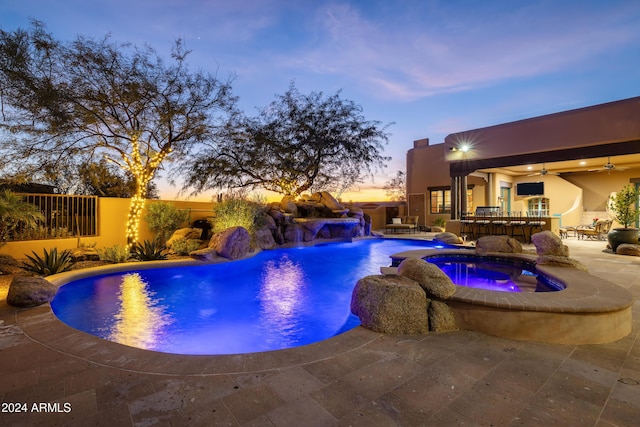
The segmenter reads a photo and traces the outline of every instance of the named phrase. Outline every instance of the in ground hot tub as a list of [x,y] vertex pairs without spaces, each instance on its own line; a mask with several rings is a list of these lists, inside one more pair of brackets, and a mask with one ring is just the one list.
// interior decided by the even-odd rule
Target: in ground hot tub
[[538,281],[542,280],[565,288],[556,292],[504,292],[457,285],[455,294],[446,301],[456,314],[460,328],[512,339],[565,344],[595,344],[612,342],[620,339],[631,333],[633,296],[628,290],[579,269],[536,264],[537,257],[532,255],[495,253],[479,256],[468,250],[415,250],[392,255],[393,264],[397,266],[404,258],[417,257],[430,261],[434,259],[458,259],[460,265],[472,262],[476,265],[495,265],[496,260],[515,267],[514,275],[520,266],[529,264],[534,265]]
[[539,272],[536,267],[536,263],[530,260],[513,258],[506,260],[502,257],[494,256],[487,256],[479,257],[474,254],[462,253],[464,254],[441,254],[422,258],[436,265],[447,274],[455,285],[500,292],[551,292],[566,289],[563,284]]

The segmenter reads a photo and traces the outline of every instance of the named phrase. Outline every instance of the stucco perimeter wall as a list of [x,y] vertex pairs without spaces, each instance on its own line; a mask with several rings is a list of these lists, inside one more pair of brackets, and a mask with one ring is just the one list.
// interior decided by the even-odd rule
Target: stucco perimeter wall
[[[538,117],[448,135],[444,140],[444,151],[447,161],[480,159],[485,158],[501,157],[505,155],[517,155],[582,147],[637,140],[640,134],[640,97],[627,99]],[[452,150],[463,143],[470,143],[474,149],[466,153]]]
[[[25,258],[25,254],[29,254],[33,251],[39,254],[45,249],[57,248],[59,250],[78,248],[81,244],[88,245],[95,244],[97,248],[111,247],[117,244],[126,245],[125,235],[130,198],[98,198],[98,235],[78,238],[68,238],[11,242],[0,248],[0,253],[7,254],[19,259]],[[154,203],[171,203],[180,209],[190,210],[190,223],[197,219],[204,219],[211,216],[212,212],[213,202],[170,201],[162,200],[147,200],[147,205]],[[146,222],[142,218],[140,226],[140,241],[154,238],[146,226]],[[146,211],[143,211],[143,218]]]

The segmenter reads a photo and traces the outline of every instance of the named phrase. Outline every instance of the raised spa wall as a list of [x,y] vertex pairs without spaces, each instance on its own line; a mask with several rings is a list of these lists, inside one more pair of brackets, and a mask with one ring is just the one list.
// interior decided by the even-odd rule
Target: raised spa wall
[[[543,265],[536,265],[537,271],[566,286],[564,290],[553,292],[518,293],[490,291],[456,285],[456,293],[446,301],[455,313],[460,328],[511,339],[562,344],[596,344],[612,342],[623,338],[631,332],[633,296],[628,290],[605,280],[578,269]],[[467,250],[416,250],[393,255],[393,259],[451,254],[469,254]],[[536,256],[521,254],[490,253],[486,256],[497,257],[505,260],[516,259],[535,262]]]

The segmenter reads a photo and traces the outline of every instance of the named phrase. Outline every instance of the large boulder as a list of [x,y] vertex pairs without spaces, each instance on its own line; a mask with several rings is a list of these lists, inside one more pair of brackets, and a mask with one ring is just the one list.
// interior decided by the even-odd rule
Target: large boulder
[[[446,232],[440,232],[433,237],[434,240],[443,244],[448,244],[452,245],[461,244],[463,243],[463,239],[455,234],[454,233]],[[433,232],[434,228],[432,228]]]
[[401,262],[398,268],[398,275],[408,278],[416,282],[422,287],[429,297],[445,300],[452,296],[456,292],[456,287],[448,276],[437,266],[427,262],[419,258],[407,258]]
[[579,261],[569,257],[552,255],[542,255],[538,257],[536,263],[539,265],[545,265],[562,267],[575,268],[583,271],[588,272],[588,268],[583,264]]
[[190,240],[196,240],[201,238],[203,229],[197,228],[182,228],[175,231],[170,238],[166,242],[167,247],[171,247],[174,241],[181,239]]
[[298,216],[298,210],[294,197],[290,196],[284,196],[280,203],[280,209],[286,213],[288,213],[294,216],[294,217]]
[[216,250],[212,248],[205,248],[196,250],[189,253],[190,257],[197,260],[207,262],[211,262],[215,260],[219,259],[218,255]]
[[364,216],[364,212],[361,207],[355,206],[350,205],[346,207],[349,209],[348,216],[353,217],[362,217]]
[[268,225],[266,225],[256,230],[255,235],[256,245],[261,249],[271,249],[276,248],[277,244],[274,238],[271,230]]
[[317,202],[321,203],[329,209],[333,211],[341,211],[345,210],[344,206],[327,191],[320,191],[322,192],[312,194],[312,199]]
[[262,219],[263,219],[266,226],[271,230],[275,230],[277,227],[276,221],[272,215],[270,214],[266,214],[268,215],[263,215]]
[[538,255],[569,256],[569,249],[556,234],[548,230],[546,230],[532,235],[531,240],[535,247]]
[[276,224],[285,222],[284,221],[285,216],[284,214],[279,208],[272,208],[268,213],[269,216],[273,219]]
[[617,246],[616,250],[616,254],[623,255],[636,256],[640,256],[640,245],[636,244],[634,244],[622,243]]
[[484,255],[490,252],[509,253],[523,253],[522,244],[517,239],[503,235],[491,235],[480,237],[476,242],[476,253],[480,255]]
[[57,287],[41,277],[21,276],[14,276],[10,284],[6,300],[8,304],[17,307],[34,307],[51,301],[57,292]]
[[214,234],[210,240],[208,247],[214,249],[219,256],[230,259],[237,259],[243,257],[249,253],[251,240],[248,231],[244,228],[240,226],[236,226],[227,229],[219,233]]
[[456,317],[454,311],[444,302],[434,300],[429,304],[428,311],[429,329],[433,332],[446,332],[459,329],[458,328]]
[[351,302],[351,311],[360,318],[362,326],[376,332],[391,334],[422,334],[428,332],[427,301],[425,293],[418,284],[409,278],[393,275],[373,275],[360,279],[353,290]]

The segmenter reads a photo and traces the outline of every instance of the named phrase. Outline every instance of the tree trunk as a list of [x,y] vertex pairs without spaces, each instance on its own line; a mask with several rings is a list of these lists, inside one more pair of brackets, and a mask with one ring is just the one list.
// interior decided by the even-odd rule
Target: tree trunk
[[148,182],[141,182],[136,176],[136,193],[131,199],[129,207],[127,226],[126,230],[127,246],[129,248],[133,245],[138,242],[139,236],[139,226],[141,215],[145,205],[146,199],[146,190]]

